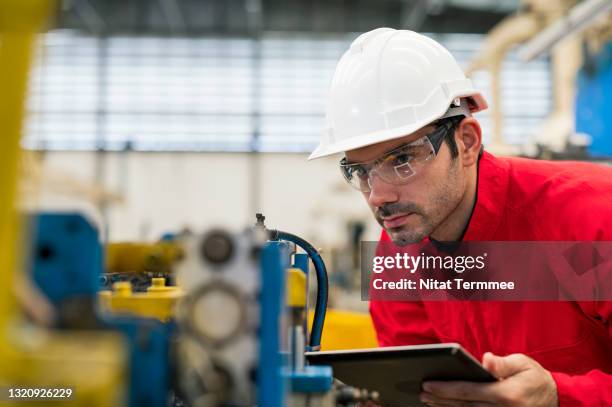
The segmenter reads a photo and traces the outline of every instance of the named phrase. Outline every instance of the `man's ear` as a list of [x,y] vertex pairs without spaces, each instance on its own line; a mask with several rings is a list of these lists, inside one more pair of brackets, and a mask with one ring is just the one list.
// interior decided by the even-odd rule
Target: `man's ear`
[[470,166],[477,163],[482,144],[482,134],[480,125],[478,121],[472,117],[467,117],[460,122],[455,135],[458,148],[458,152],[464,166]]

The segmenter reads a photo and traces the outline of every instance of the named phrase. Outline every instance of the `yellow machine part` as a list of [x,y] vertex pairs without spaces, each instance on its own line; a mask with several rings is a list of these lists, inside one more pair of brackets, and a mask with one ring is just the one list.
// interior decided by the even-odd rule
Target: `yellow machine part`
[[3,92],[0,101],[0,170],[0,262],[0,335],[4,335],[4,329],[8,321],[17,314],[16,299],[13,290],[15,280],[14,276],[19,256],[18,245],[19,222],[15,206],[17,191],[17,178],[20,153],[19,143],[24,112],[26,90],[31,56],[34,46],[36,32],[42,28],[51,10],[52,2],[43,0],[0,0],[0,88]]
[[[124,405],[127,400],[124,384],[126,380],[126,358],[124,341],[118,333],[108,332],[97,332],[93,334],[70,332],[50,332],[33,327],[24,322],[14,291],[15,285],[18,281],[17,271],[21,269],[18,264],[20,252],[19,224],[16,210],[17,178],[20,153],[19,143],[24,114],[26,90],[32,53],[37,33],[44,27],[56,3],[50,0],[0,0],[0,87],[2,93],[0,107],[0,210],[0,387],[71,387],[75,396],[70,400],[50,402],[51,404],[85,407],[95,406],[99,407]],[[18,405],[42,405],[40,400],[20,401]]]
[[177,243],[173,242],[143,243],[120,243],[111,243],[106,246],[106,255],[105,268],[108,273],[132,273],[137,272],[141,273],[148,272],[168,273],[172,271],[172,265],[183,256],[183,250]]
[[[326,315],[322,337],[321,350],[325,351],[330,350],[335,350],[365,348],[370,348],[378,346],[375,332],[370,315],[367,313],[328,309]],[[312,322],[313,313],[309,313],[309,327]]]
[[286,302],[288,307],[305,307],[307,300],[307,280],[306,275],[300,268],[287,268]]
[[165,286],[165,278],[152,278],[152,285],[147,292],[132,292],[130,282],[118,282],[113,285],[113,291],[104,290],[99,293],[100,304],[103,311],[114,313],[125,313],[144,317],[154,318],[166,323],[173,317],[176,304],[184,295],[183,291],[177,287]]

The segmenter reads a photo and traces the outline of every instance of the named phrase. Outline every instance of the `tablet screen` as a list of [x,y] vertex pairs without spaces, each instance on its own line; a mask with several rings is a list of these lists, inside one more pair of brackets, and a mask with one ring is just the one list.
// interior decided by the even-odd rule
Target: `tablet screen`
[[379,392],[382,405],[388,407],[422,406],[418,396],[421,391],[421,382],[428,380],[491,382],[496,380],[481,364],[458,344],[454,343],[421,345],[319,352],[307,352],[306,357],[310,364],[332,366],[334,377],[351,386]]

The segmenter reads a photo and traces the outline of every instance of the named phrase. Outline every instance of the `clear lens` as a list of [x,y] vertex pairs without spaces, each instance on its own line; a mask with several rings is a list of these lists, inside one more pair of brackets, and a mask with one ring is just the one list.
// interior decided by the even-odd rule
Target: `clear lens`
[[360,164],[341,164],[340,168],[344,177],[350,185],[356,189],[363,190],[369,190],[368,170]]
[[401,185],[410,181],[414,175],[418,173],[425,163],[435,157],[435,150],[428,137],[423,135],[423,137],[409,144],[400,147],[387,153],[378,159],[367,163],[353,163],[347,164],[342,161],[340,167],[344,177],[349,183],[353,187],[364,192],[370,191],[372,177],[376,174],[385,182],[395,185]]

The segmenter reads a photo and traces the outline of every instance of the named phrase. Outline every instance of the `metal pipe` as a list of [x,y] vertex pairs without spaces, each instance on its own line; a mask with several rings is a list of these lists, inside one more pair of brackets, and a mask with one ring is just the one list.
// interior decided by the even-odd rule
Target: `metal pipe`
[[519,50],[519,55],[522,60],[526,62],[531,61],[552,48],[561,41],[579,33],[585,29],[596,20],[596,18],[612,10],[612,2],[609,0],[586,0],[573,7],[566,15],[553,23],[533,38]]

